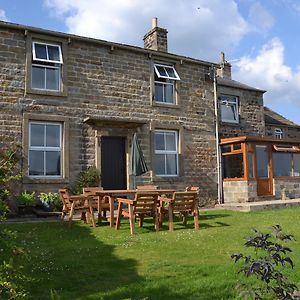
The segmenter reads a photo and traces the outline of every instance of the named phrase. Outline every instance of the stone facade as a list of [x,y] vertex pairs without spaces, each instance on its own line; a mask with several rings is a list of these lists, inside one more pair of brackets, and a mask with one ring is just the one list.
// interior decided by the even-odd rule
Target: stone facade
[[276,199],[283,199],[281,200],[300,198],[300,183],[299,179],[279,179],[277,178],[273,180],[274,192]]
[[224,203],[239,203],[252,202],[257,200],[257,188],[256,181],[245,181],[239,180],[241,181],[234,180],[236,181],[224,181],[223,183]]
[[[137,183],[152,183],[164,188],[174,188],[183,190],[188,185],[200,185],[201,195],[201,205],[214,205],[217,196],[216,159],[214,124],[213,87],[211,82],[205,79],[211,64],[174,55],[133,47],[79,37],[5,23],[0,23],[0,47],[1,55],[0,68],[1,100],[0,129],[2,141],[22,144],[24,157],[22,161],[23,179],[23,190],[40,192],[55,191],[59,188],[72,186],[80,172],[90,166],[95,165],[101,169],[99,141],[104,136],[123,136],[126,140],[126,152],[127,166],[129,162],[130,144],[133,133],[137,131],[148,167],[151,171],[137,178]],[[62,178],[33,178],[28,176],[28,123],[33,120],[62,122],[64,130],[64,168]],[[36,36],[43,41],[57,41],[65,44],[63,69],[64,75],[64,93],[28,90],[26,83],[30,69],[26,63],[26,56],[31,55],[31,42]],[[153,133],[154,129],[173,129],[179,131],[179,177],[159,177],[153,173]],[[176,84],[177,101],[176,105],[159,105],[152,102],[153,94],[153,65],[156,61],[174,64],[181,80]],[[127,186],[130,187],[130,177],[127,173]],[[91,124],[85,119],[97,120]],[[131,123],[143,125],[130,127]],[[123,125],[118,127],[120,121]]]

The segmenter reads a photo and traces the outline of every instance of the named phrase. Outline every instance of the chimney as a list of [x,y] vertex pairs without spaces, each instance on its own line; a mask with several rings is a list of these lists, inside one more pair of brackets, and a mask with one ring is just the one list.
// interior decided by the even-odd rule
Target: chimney
[[157,51],[168,52],[167,39],[167,30],[159,27],[158,26],[157,18],[155,17],[153,18],[152,19],[152,29],[145,35],[143,39],[144,41],[144,48],[147,49],[155,50]]
[[224,52],[222,52],[220,53],[220,57],[219,68],[217,70],[217,75],[222,78],[229,79],[231,79],[231,64],[229,63],[225,60],[225,56]]

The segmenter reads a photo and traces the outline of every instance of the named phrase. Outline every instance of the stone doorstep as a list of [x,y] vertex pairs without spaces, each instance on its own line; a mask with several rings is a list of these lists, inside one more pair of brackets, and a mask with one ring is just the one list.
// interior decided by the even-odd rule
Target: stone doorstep
[[289,207],[294,207],[299,206],[300,208],[300,199],[298,198],[299,199],[278,200],[261,201],[257,202],[235,203],[230,203],[218,204],[214,207],[225,209],[239,211],[243,212],[258,211],[270,209],[282,208]]

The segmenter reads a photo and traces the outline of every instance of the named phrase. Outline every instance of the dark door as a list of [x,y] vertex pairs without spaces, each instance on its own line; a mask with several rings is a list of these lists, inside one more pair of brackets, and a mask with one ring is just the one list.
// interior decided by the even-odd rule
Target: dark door
[[258,196],[261,196],[272,195],[273,190],[272,179],[272,173],[270,165],[270,154],[269,147],[266,145],[256,145],[256,155],[257,183],[257,192]]
[[101,177],[102,187],[105,189],[127,189],[126,170],[125,140],[125,137],[101,137]]

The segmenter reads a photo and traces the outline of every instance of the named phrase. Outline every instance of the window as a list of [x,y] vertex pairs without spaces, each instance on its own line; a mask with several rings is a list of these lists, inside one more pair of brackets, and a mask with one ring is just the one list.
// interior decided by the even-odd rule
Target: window
[[156,175],[161,176],[178,176],[178,131],[164,130],[156,130],[154,134],[155,159],[155,171]]
[[154,98],[156,102],[158,102],[168,104],[174,104],[176,103],[175,98],[175,81],[181,80],[180,79],[174,67],[168,65],[154,64],[154,77],[155,93]]
[[62,133],[62,123],[57,123],[33,122],[29,122],[29,153],[28,157],[29,167],[29,176],[38,177],[58,177],[62,175]]
[[283,139],[283,130],[280,128],[275,128],[274,133],[274,137],[277,139]]
[[221,111],[221,118],[222,122],[237,123],[239,123],[238,101],[238,97],[234,96],[225,95],[221,95],[219,99],[220,99]]
[[61,71],[63,63],[63,59],[62,55],[61,46],[59,45],[42,43],[38,42],[32,42],[32,63],[31,86],[33,89],[44,90],[56,91],[60,91],[61,87]]
[[292,153],[280,153],[276,152],[278,153],[273,153],[272,157],[273,159],[273,172],[274,176],[293,176],[292,169]]
[[228,155],[223,156],[223,178],[244,178],[244,170],[243,159],[243,155],[241,152],[240,154]]

